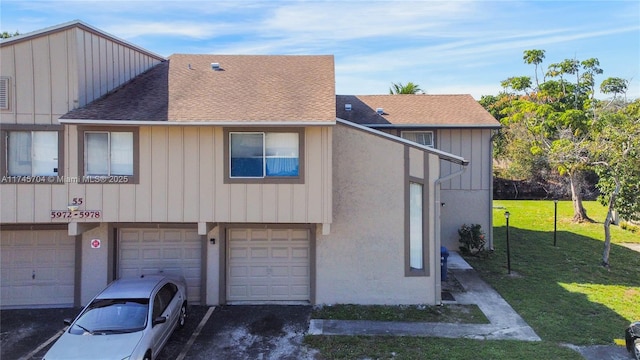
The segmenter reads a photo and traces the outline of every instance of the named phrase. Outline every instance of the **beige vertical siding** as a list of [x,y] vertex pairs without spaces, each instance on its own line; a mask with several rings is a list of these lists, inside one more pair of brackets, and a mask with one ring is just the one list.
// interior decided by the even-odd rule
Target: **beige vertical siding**
[[36,37],[3,46],[0,51],[0,76],[10,77],[10,108],[0,112],[0,122],[4,124],[56,124],[59,117],[73,109],[93,101],[161,61],[162,60],[143,53],[105,36],[76,27],[63,30],[46,33]]
[[[490,188],[492,177],[490,170],[492,161],[491,146],[491,129],[446,129],[438,131],[438,149],[463,157],[471,162],[469,167],[461,177],[457,177],[442,184],[442,189],[449,190],[485,190]],[[443,176],[459,170],[461,166],[442,160],[441,165]]]
[[[223,129],[203,126],[148,126],[139,128],[139,184],[84,184],[80,183],[0,185],[3,203],[0,221],[4,223],[57,222],[68,222],[63,219],[51,220],[50,210],[65,210],[73,198],[83,198],[84,202],[80,210],[102,210],[102,219],[78,220],[93,222],[218,222],[283,223],[331,223],[331,163],[326,160],[330,151],[332,131],[330,127],[314,127],[305,129],[305,184],[225,184],[223,168]],[[76,126],[66,126],[65,141],[65,177],[72,179],[83,176],[78,171],[78,132]]]

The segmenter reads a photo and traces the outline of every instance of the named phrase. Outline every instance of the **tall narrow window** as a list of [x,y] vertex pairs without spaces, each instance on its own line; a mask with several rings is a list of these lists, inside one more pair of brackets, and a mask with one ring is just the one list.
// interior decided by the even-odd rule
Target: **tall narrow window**
[[418,183],[410,182],[410,199],[409,220],[410,224],[409,228],[410,244],[410,268],[413,270],[424,270],[423,245],[423,185]]
[[7,174],[11,176],[49,176],[58,175],[58,141],[59,133],[56,131],[9,131],[7,137]]

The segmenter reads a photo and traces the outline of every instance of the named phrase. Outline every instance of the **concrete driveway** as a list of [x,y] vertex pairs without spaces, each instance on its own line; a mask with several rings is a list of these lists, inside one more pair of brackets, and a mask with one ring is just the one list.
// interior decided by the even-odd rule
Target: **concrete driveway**
[[[212,308],[201,306],[191,306],[185,328],[176,330],[159,356],[158,360],[191,359],[315,359],[315,351],[307,349],[302,343],[304,334],[308,328],[311,306],[224,306]],[[70,309],[48,309],[6,310],[0,311],[0,358],[4,360],[19,359],[41,359],[64,329],[63,318],[74,318],[80,311],[80,307]]]

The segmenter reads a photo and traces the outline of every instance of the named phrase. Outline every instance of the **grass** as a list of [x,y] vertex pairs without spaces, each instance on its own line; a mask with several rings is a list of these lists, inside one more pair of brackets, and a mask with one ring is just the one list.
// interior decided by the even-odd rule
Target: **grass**
[[499,359],[550,359],[579,360],[583,358],[575,351],[546,342],[532,342],[458,339],[407,337],[355,336],[305,336],[305,343],[310,346],[319,350],[321,355],[319,359],[401,359],[405,360],[422,359],[438,360]]
[[[554,205],[552,201],[494,201],[494,251],[487,259],[471,258],[467,259],[483,278],[495,288],[543,339],[537,343],[510,341],[483,341],[479,340],[401,337],[307,336],[304,341],[310,346],[319,350],[322,359],[470,359],[583,359],[579,354],[560,345],[567,343],[578,345],[613,344],[613,339],[622,338],[629,322],[640,319],[640,254],[620,245],[624,243],[640,243],[639,235],[612,225],[611,269],[600,267],[604,234],[602,222],[605,217],[606,209],[596,202],[585,202],[589,216],[598,222],[587,224],[575,224],[571,222],[572,214],[571,202],[558,202],[557,246],[553,245]],[[506,223],[503,213],[508,210],[511,214],[509,231],[512,275],[506,273]]]
[[443,306],[409,306],[405,305],[395,306],[370,305],[366,306],[345,304],[337,304],[339,305],[326,306],[315,308],[310,317],[317,319],[360,320],[387,321],[428,322],[462,323],[485,324],[490,323],[477,305],[463,305],[451,304]]
[[[495,201],[494,206],[494,240],[495,252],[487,259],[467,259],[486,281],[490,283],[533,328],[545,340],[583,345],[598,344],[611,344],[615,338],[621,338],[625,327],[632,321],[640,319],[640,254],[620,245],[622,243],[640,243],[640,236],[613,226],[610,259],[611,269],[606,269],[600,265],[604,247],[603,243],[604,233],[602,222],[606,214],[606,209],[596,202],[585,202],[589,216],[597,223],[576,224],[571,222],[572,212],[572,202],[558,202],[558,228],[556,238],[557,246],[553,246],[553,201]],[[511,267],[516,276],[506,275],[506,223],[503,213],[508,210],[511,214],[509,224]]]

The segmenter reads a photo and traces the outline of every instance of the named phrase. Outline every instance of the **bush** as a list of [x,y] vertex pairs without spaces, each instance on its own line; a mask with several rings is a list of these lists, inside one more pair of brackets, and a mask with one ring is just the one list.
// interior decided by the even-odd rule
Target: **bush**
[[475,255],[477,256],[484,252],[486,243],[484,231],[481,228],[481,224],[463,224],[458,231],[459,237],[459,241],[461,244],[460,249],[461,253],[471,255]]

